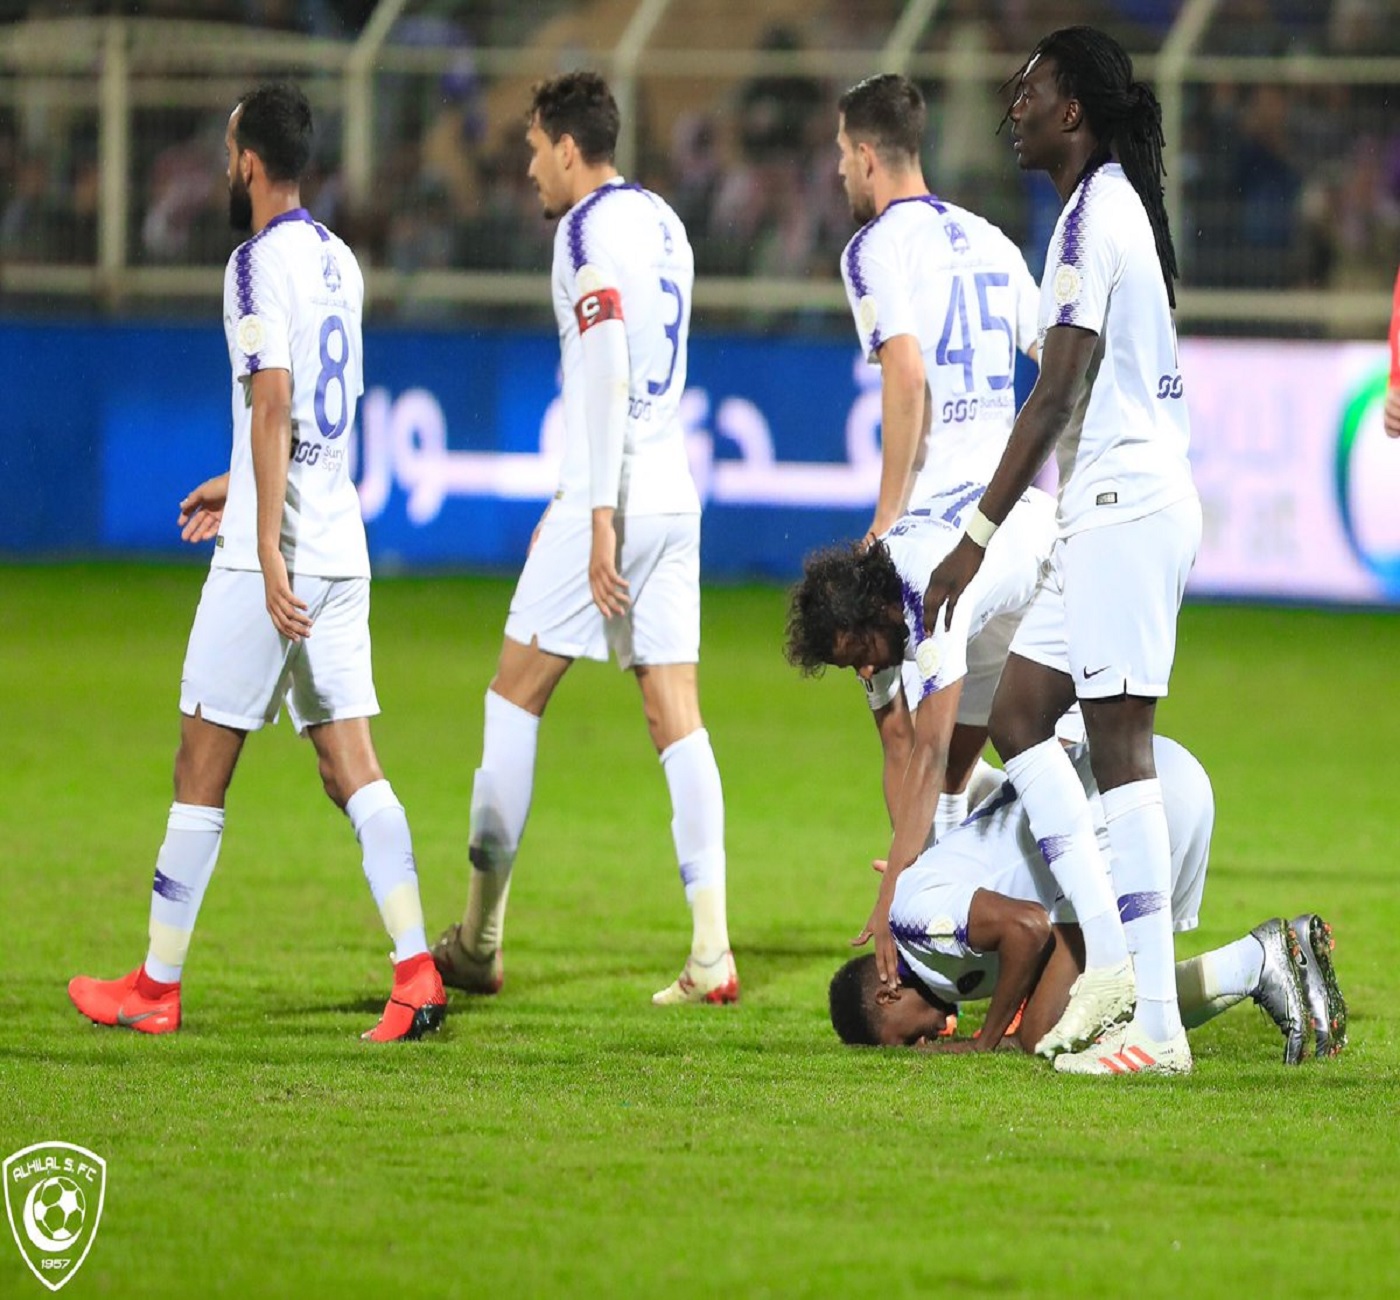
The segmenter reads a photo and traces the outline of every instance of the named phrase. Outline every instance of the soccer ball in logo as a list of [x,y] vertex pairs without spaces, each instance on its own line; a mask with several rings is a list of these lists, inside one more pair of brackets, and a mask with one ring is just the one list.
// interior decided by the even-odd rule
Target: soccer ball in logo
[[86,1209],[85,1197],[81,1189],[72,1179],[62,1176],[53,1176],[38,1188],[33,1203],[34,1218],[45,1234],[55,1242],[67,1243],[77,1237],[83,1227]]

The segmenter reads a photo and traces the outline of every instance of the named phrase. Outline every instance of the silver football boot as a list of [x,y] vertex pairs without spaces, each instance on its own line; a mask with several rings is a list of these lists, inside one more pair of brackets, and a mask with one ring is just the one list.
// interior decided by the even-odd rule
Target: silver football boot
[[1264,960],[1259,980],[1251,995],[1254,1001],[1265,1010],[1284,1036],[1284,1064],[1297,1065],[1302,1058],[1310,1016],[1300,938],[1283,918],[1273,918],[1255,927],[1250,934],[1263,946]]
[[1345,1047],[1347,1040],[1347,1005],[1337,982],[1331,954],[1335,945],[1331,926],[1316,914],[1301,914],[1293,922],[1303,960],[1304,982],[1314,1035],[1317,1059],[1336,1055]]

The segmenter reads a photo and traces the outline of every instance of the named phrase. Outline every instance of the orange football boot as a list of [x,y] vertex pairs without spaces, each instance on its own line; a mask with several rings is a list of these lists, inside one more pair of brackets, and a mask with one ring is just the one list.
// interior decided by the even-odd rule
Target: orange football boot
[[68,985],[68,995],[77,1009],[94,1023],[131,1029],[148,1034],[172,1033],[181,1026],[180,983],[161,984],[149,979],[142,966],[120,979],[105,981],[83,976],[74,977]]

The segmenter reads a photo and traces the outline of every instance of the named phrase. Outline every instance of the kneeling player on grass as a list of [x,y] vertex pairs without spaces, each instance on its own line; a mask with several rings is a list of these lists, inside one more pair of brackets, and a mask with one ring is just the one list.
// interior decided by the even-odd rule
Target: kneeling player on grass
[[[1061,1014],[1084,963],[1083,942],[1038,848],[1019,798],[1009,782],[961,826],[922,855],[897,881],[890,921],[899,952],[900,983],[893,990],[881,983],[871,955],[849,961],[833,978],[830,990],[831,1021],[844,1042],[869,1045],[915,1045],[933,1050],[988,1051],[999,1045],[1018,1007],[1026,1000],[1018,1042],[1029,1052]],[[1333,1055],[1346,1044],[1346,1006],[1332,970],[1330,928],[1316,915],[1302,914],[1290,924],[1278,917],[1264,922],[1238,941],[1176,965],[1177,992],[1187,1026],[1196,1027],[1248,996],[1264,1008],[1285,1037],[1284,1062],[1300,1061],[1311,1024],[1317,1056]],[[1194,929],[1205,880],[1214,813],[1209,779],[1193,755],[1174,742],[1158,736],[1153,744],[1163,787],[1172,853],[1171,911],[1175,930]],[[977,1039],[937,1039],[958,1001],[991,998],[982,1031]],[[1128,1051],[1090,1056],[1091,1069],[1067,1070],[1071,1058],[1057,1057],[1057,1070],[1101,1074],[1177,1071],[1145,1063]],[[1104,833],[1087,752],[1082,746],[1070,753]]]

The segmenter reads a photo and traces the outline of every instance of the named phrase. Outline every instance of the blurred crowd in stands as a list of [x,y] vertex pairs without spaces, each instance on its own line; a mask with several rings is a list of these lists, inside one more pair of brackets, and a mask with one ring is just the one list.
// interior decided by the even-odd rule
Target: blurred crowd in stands
[[[1400,237],[1400,87],[1386,79],[1317,85],[1283,81],[1187,82],[1185,136],[1176,142],[1186,219],[1175,233],[1187,282],[1201,286],[1377,288],[1393,277]],[[322,117],[324,153],[304,190],[313,211],[352,241],[369,264],[406,271],[546,268],[552,234],[526,178],[522,123],[496,103],[472,53],[486,42],[528,44],[530,29],[516,4],[411,5],[390,34],[391,43],[456,51],[443,76],[380,75],[376,82],[376,171],[370,203],[351,209],[339,173],[340,125],[333,112]],[[638,179],[666,194],[688,225],[702,274],[833,278],[852,224],[836,170],[836,99],[844,85],[800,72],[715,82],[713,97],[675,109],[674,79],[647,77],[643,61],[638,99]],[[41,98],[37,116],[31,103],[0,99],[0,260],[91,263],[96,255],[99,187],[96,112],[66,113]],[[138,107],[133,116],[130,259],[135,264],[221,264],[231,247],[222,170],[223,115]],[[1021,177],[997,128],[1005,107],[1004,91],[985,79],[955,78],[925,86],[931,110],[925,172],[935,190],[998,221],[1021,243],[1036,270],[1059,202],[1044,177]],[[1202,54],[1245,56],[1400,56],[1400,0],[1226,0],[1199,47]],[[234,22],[336,39],[352,39],[375,7],[373,0],[0,0],[0,21],[117,14]],[[1043,6],[1028,0],[947,0],[922,49],[997,58],[1010,77],[1046,26]],[[810,17],[762,30],[757,47],[775,56],[822,48],[879,50],[903,7],[899,0],[858,4],[812,4]],[[1180,8],[1180,0],[1060,0],[1054,19],[1099,21],[1137,51],[1156,51]]]

